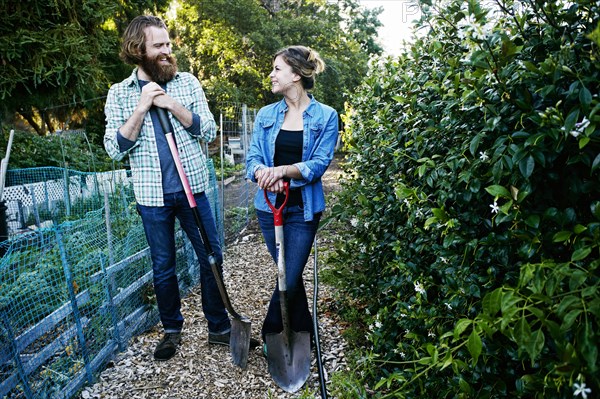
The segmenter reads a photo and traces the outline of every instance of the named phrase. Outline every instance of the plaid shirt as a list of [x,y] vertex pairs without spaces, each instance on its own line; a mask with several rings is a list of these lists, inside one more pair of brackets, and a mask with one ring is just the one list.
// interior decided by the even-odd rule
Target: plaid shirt
[[[121,152],[117,139],[118,130],[132,115],[139,102],[141,91],[137,77],[137,68],[135,68],[131,76],[110,88],[105,106],[106,126],[104,145],[109,156],[113,159],[119,161],[129,154],[135,196],[138,203],[145,206],[163,206],[162,176],[154,129],[150,113],[146,114],[136,143],[125,152]],[[205,156],[200,145],[200,140],[211,142],[216,136],[216,124],[208,106],[205,95],[197,78],[187,72],[179,72],[167,85],[167,93],[192,112],[200,116],[201,124],[201,133],[197,136],[190,135],[178,120],[169,115],[180,158],[190,184],[193,194],[208,190],[209,178]]]

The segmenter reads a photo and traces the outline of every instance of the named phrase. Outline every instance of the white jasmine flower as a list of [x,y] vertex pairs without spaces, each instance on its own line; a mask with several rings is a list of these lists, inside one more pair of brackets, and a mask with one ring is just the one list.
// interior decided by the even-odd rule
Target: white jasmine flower
[[452,310],[452,308],[451,304],[447,303],[444,303],[445,306],[450,310]]
[[444,257],[440,257],[440,261],[445,264],[449,263],[448,262],[448,259]]
[[416,292],[421,294],[425,294],[425,292],[426,292],[424,288],[419,282],[415,282],[414,284],[414,288]]
[[432,338],[435,338],[436,336],[436,334],[430,331],[429,333],[428,331],[428,336]]
[[587,399],[588,395],[588,394],[592,393],[590,388],[586,388],[586,384],[582,382],[581,384],[577,383],[574,383],[573,387],[576,389],[573,395],[573,396],[577,396],[581,395],[584,399]]
[[375,323],[375,327],[377,328],[381,328],[382,327],[382,323],[380,321],[376,321]]
[[590,122],[585,116],[582,121],[575,124],[575,128],[580,131],[582,131],[586,129],[589,126]]
[[484,152],[479,152],[480,156],[480,160],[483,162],[487,161],[489,158],[489,156]]
[[410,206],[410,201],[409,203],[408,199],[405,198],[403,201],[405,205]]
[[371,323],[368,328],[369,328],[370,331],[373,331],[374,329],[374,327]]
[[358,219],[356,218],[352,218],[350,221],[350,222],[353,227],[357,227],[358,225]]
[[404,359],[406,356],[407,355],[403,352],[401,352],[399,353],[400,357]]
[[498,201],[494,201],[494,203],[489,206],[492,208],[491,211],[492,213],[497,214],[500,208],[498,207],[497,202]]
[[589,126],[590,122],[585,116],[582,121],[575,124],[575,130],[573,130],[569,132],[572,136],[576,138],[577,137],[584,132],[585,129]]
[[365,312],[367,315],[370,315],[370,310],[371,309],[367,308],[366,307]]

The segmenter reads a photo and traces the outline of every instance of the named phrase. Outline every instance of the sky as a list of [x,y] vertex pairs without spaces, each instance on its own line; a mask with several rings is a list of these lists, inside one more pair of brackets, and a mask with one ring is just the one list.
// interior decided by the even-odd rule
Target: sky
[[360,0],[360,4],[367,8],[372,8],[383,7],[383,12],[378,16],[383,25],[378,31],[381,44],[387,54],[396,55],[400,52],[402,41],[409,41],[411,36],[412,21],[417,19],[420,15],[418,7],[414,4],[414,0]]

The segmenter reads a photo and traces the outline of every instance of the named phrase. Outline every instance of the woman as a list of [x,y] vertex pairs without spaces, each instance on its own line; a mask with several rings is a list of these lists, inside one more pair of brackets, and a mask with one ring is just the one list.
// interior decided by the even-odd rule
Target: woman
[[[269,201],[279,208],[285,198],[283,182],[287,181],[290,185],[289,197],[284,212],[284,235],[288,309],[292,331],[309,331],[313,335],[312,323],[302,275],[311,250],[325,202],[321,179],[333,157],[338,134],[338,115],[334,109],[317,101],[308,91],[313,88],[316,75],[324,70],[325,64],[315,50],[302,46],[291,46],[278,51],[273,58],[273,69],[270,75],[273,93],[283,95],[283,100],[262,108],[258,113],[255,122],[251,145],[247,158],[247,178],[257,183],[260,189],[256,194],[254,203],[259,223],[268,249],[273,259],[277,262],[273,215],[265,200],[263,190],[268,190]],[[262,328],[263,343],[267,334],[283,331],[278,287],[275,287]],[[267,348],[264,343],[263,350],[266,355]]]

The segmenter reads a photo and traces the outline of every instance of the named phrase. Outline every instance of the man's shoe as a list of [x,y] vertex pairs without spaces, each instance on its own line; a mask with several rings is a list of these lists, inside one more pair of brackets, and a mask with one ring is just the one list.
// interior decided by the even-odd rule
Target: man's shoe
[[171,359],[174,356],[181,341],[181,333],[165,333],[162,339],[158,344],[154,352],[154,359],[156,360],[163,361]]
[[[209,332],[208,340],[209,344],[213,344],[229,346],[230,344],[230,332],[219,334]],[[250,338],[250,349],[254,349],[260,345],[259,341],[253,338]]]

